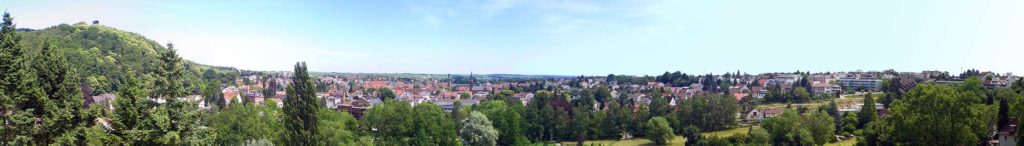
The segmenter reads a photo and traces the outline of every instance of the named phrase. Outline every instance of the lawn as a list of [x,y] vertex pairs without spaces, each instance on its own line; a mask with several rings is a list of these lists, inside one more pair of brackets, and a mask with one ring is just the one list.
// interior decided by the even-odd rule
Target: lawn
[[[749,127],[738,127],[740,128],[736,128],[725,130],[710,132],[703,133],[704,136],[709,136],[728,137],[734,135],[740,134],[744,134],[745,135],[750,130]],[[754,126],[755,129],[759,129],[762,127],[756,126]]]
[[834,143],[828,143],[824,145],[826,146],[852,146],[856,144],[856,139],[848,139],[846,140],[841,141]]
[[[656,145],[651,141],[643,137],[623,140],[591,140],[584,142],[584,145],[599,145],[612,146],[610,145],[619,146],[633,146],[652,145]],[[724,137],[731,136],[737,134],[746,134],[749,128],[747,127],[739,127],[739,128],[710,132],[703,133],[704,136],[715,136]],[[672,141],[672,145],[680,145],[685,142],[685,137],[677,135]],[[562,142],[563,145],[575,145],[577,142]],[[756,129],[761,127],[755,126]]]
[[[849,106],[857,104],[862,103],[864,95],[849,95],[841,99],[837,98],[831,100],[835,100],[840,107]],[[808,103],[795,103],[791,105],[795,108],[798,107],[806,107],[810,109],[815,109],[819,106],[823,105],[828,104],[830,100],[814,100]],[[767,104],[762,104],[757,107],[759,108],[785,107],[787,105],[783,103],[769,103]],[[875,99],[876,103],[880,101],[885,95],[881,93],[874,93],[873,96]]]
[[[656,145],[651,141],[643,137],[623,140],[608,139],[606,140],[589,140],[583,143],[587,146],[593,145],[614,146],[643,146]],[[703,133],[704,136],[715,136],[724,137],[731,136],[737,134],[746,134],[749,128],[747,127],[739,127],[739,128],[710,132]],[[850,139],[834,143],[827,143],[826,146],[851,146],[855,144],[856,140]],[[681,145],[685,142],[685,138],[677,135],[672,141],[670,145]],[[562,145],[576,145],[576,142],[561,142]],[[755,126],[753,127],[759,129],[759,126]],[[537,145],[543,145],[541,144],[534,144]]]

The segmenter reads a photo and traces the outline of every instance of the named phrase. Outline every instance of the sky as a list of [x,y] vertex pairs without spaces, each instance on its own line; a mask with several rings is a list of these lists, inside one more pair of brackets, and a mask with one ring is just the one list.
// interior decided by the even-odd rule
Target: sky
[[973,68],[1001,73],[1012,72],[1024,73],[1024,1],[1016,0],[965,1],[961,0],[869,0],[847,1],[797,0],[495,0],[355,0],[289,1],[230,0],[218,1],[196,0],[175,1],[71,0],[0,0],[0,8],[12,14],[18,27],[39,29],[64,23],[98,20],[101,24],[141,34],[160,43],[173,42],[183,58],[204,64],[236,67],[240,69],[290,71],[296,61],[306,61],[311,71],[377,73],[442,73],[588,75],[624,74],[653,75],[677,70],[689,73],[720,73],[741,71],[747,73],[809,71],[815,72],[895,69],[901,71],[941,70],[956,73]]

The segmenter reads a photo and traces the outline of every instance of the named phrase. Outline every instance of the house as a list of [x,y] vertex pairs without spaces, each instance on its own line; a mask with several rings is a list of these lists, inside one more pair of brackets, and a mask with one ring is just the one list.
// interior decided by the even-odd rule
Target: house
[[812,91],[813,91],[815,95],[834,95],[837,93],[841,92],[841,86],[837,85],[830,84],[826,82],[818,82],[816,81],[812,83]]
[[743,93],[733,93],[732,96],[733,94],[733,98],[734,96],[736,100],[739,101],[748,96],[749,96],[749,94]]
[[[851,112],[859,112],[863,106],[864,105],[863,103],[859,103],[851,106],[842,107],[837,110],[842,113]],[[877,110],[881,110],[885,109],[884,105],[880,103],[875,103],[875,109]],[[882,115],[879,112],[880,116]]]
[[784,110],[783,108],[769,108],[765,109],[756,109],[749,111],[745,118],[743,118],[749,122],[757,121],[758,122],[762,120],[780,115],[781,115]]
[[1019,123],[1019,121],[1015,119],[1014,120],[1010,120],[1010,123],[1005,126],[1001,127],[997,133],[996,137],[997,143],[1000,146],[1015,146],[1017,143],[1016,136],[1016,132],[1017,126]]
[[239,91],[235,86],[229,86],[229,87],[222,89],[222,92],[223,96],[222,96],[226,102],[225,104],[227,105],[231,103],[232,101],[237,99],[240,98]]
[[114,108],[112,103],[113,101],[116,97],[114,94],[108,94],[110,93],[106,94],[101,94],[96,96],[92,96],[93,103],[92,103],[88,106],[96,105],[106,107],[111,110],[115,109]]
[[847,88],[857,90],[861,90],[878,91],[882,82],[880,78],[874,75],[865,73],[851,73],[837,79],[836,83],[844,88]]
[[516,93],[513,97],[517,99],[522,102],[523,105],[525,105],[530,102],[535,95],[532,93]]
[[365,111],[369,109],[372,105],[369,101],[362,98],[355,98],[349,103],[343,103],[339,105],[338,104],[338,109],[344,110],[348,112],[354,117],[358,119],[363,117]]
[[767,91],[764,87],[760,86],[755,86],[750,88],[750,94],[754,97],[760,99],[764,98],[767,92]]

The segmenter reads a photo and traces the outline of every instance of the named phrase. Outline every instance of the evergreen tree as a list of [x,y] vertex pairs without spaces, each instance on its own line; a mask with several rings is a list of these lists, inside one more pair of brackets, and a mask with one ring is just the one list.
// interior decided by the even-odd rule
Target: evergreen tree
[[[206,134],[204,129],[199,129],[200,119],[196,104],[187,101],[183,98],[190,93],[185,89],[185,83],[181,81],[184,75],[183,63],[181,58],[176,53],[173,44],[168,44],[166,52],[162,52],[159,58],[162,62],[159,65],[156,74],[160,76],[155,80],[154,86],[155,90],[153,96],[158,99],[166,100],[166,103],[158,106],[152,114],[161,120],[156,120],[157,137],[156,141],[160,144],[173,145],[180,145],[196,143],[203,143],[197,140],[205,139]],[[168,119],[163,120],[164,116]]]
[[316,139],[319,135],[317,125],[319,118],[317,112],[320,103],[316,98],[312,80],[308,73],[305,62],[300,62],[295,65],[294,74],[292,78],[292,83],[286,88],[287,96],[284,102],[284,116],[286,132],[283,139],[287,144],[300,145],[317,145]]
[[52,47],[47,43],[42,50],[42,54],[37,62],[33,63],[34,67],[38,74],[39,82],[48,98],[40,100],[42,105],[42,115],[36,115],[42,118],[42,129],[36,141],[42,144],[50,144],[71,145],[82,144],[84,138],[79,136],[83,127],[89,119],[84,119],[83,107],[84,100],[78,84],[79,79],[74,69],[70,68],[63,54],[51,49]]
[[183,97],[189,94],[184,88],[183,83],[179,80],[184,76],[183,69],[182,59],[177,55],[173,45],[169,43],[165,52],[163,52],[159,58],[161,62],[155,73],[159,76],[154,83],[155,90],[153,96],[159,98],[165,98],[169,100],[173,98]]
[[119,89],[117,96],[114,100],[113,106],[115,108],[111,124],[114,129],[118,129],[112,133],[122,141],[118,142],[123,145],[152,145],[146,141],[152,141],[148,138],[150,132],[154,131],[150,129],[145,129],[144,122],[152,119],[146,111],[150,108],[148,96],[143,89],[143,83],[138,79],[133,71],[128,70],[124,72],[126,80]]
[[25,49],[20,45],[21,35],[17,32],[12,19],[8,13],[4,13],[2,26],[0,24],[0,111],[4,112],[0,117],[4,123],[0,128],[0,144],[9,145],[26,145],[39,140],[34,140],[33,135],[41,129],[34,128],[36,116],[43,113],[42,106],[40,100],[46,99],[42,89],[37,86],[34,74],[27,64],[28,58]]

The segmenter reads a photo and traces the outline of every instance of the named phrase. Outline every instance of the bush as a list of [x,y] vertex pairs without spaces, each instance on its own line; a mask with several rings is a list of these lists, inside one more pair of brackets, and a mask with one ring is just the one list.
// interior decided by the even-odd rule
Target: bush
[[657,144],[668,144],[674,136],[672,128],[669,125],[666,119],[662,117],[655,117],[650,119],[647,123],[648,128],[646,137],[653,141]]

